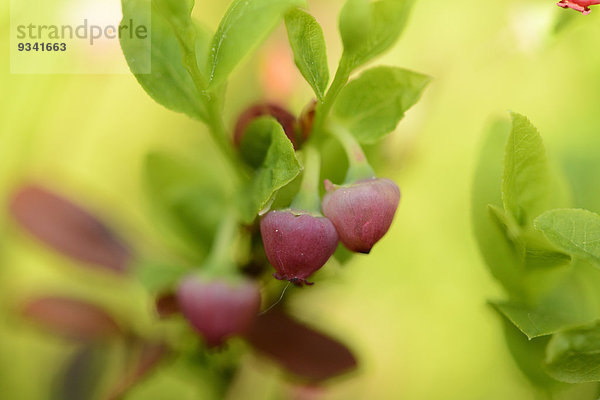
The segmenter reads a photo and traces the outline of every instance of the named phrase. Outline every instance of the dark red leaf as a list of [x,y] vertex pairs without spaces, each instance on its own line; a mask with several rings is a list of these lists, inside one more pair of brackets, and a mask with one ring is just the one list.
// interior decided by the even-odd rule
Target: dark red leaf
[[40,297],[27,302],[24,306],[22,310],[23,315],[54,334],[71,339],[88,341],[101,339],[119,335],[123,332],[111,316],[103,310],[94,305],[79,300],[61,297]]
[[21,187],[13,196],[10,206],[10,210],[16,221],[26,230],[35,237],[61,253],[80,261],[111,269],[120,272],[124,271],[131,256],[127,248],[104,224],[91,214],[82,208],[66,199],[41,187],[33,185]]
[[143,343],[140,350],[134,354],[134,359],[129,370],[124,375],[120,381],[116,385],[107,398],[109,400],[115,400],[123,398],[126,392],[145,377],[148,373],[154,369],[167,353],[167,347],[162,343],[149,343]]
[[273,359],[290,372],[294,374],[312,381],[321,381],[348,372],[356,367],[357,363],[355,358],[348,348],[336,340],[312,329],[286,315],[283,311],[276,309],[259,317],[250,333],[246,337],[253,347],[261,353]]

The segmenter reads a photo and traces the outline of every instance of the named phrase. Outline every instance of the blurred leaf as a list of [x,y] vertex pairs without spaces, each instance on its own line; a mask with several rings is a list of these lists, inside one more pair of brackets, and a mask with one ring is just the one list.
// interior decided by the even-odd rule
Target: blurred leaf
[[[600,287],[600,270],[586,263],[580,262],[573,264],[570,270],[563,274],[562,278],[556,282],[555,286],[540,299],[534,303],[529,304],[517,301],[499,302],[492,302],[492,305],[518,327],[529,339],[555,333],[559,331],[590,323],[600,317],[600,291],[596,288]],[[528,280],[529,285],[535,285],[538,280]]]
[[558,181],[552,174],[547,160],[545,150],[539,133],[526,117],[515,113],[511,113],[512,121],[512,130],[507,142],[502,187],[504,209],[511,214],[520,225],[526,227],[530,227],[533,219],[543,212],[549,209],[564,206],[567,200],[557,191]]
[[535,220],[535,227],[543,232],[550,241],[572,255],[583,258],[600,266],[600,215],[594,213],[586,210],[578,209],[559,209],[545,212]]
[[596,323],[595,325],[588,327],[575,329],[568,331],[555,334],[549,342],[546,353],[546,370],[551,377],[564,382],[572,383],[595,382],[600,381],[600,324]]
[[557,381],[549,377],[544,370],[543,366],[546,348],[551,336],[545,336],[532,339],[528,338],[505,317],[501,316],[507,346],[512,356],[522,373],[535,385],[542,388],[549,388],[560,385]]
[[39,186],[33,185],[27,185],[20,188],[11,199],[10,210],[16,221],[26,230],[35,237],[54,249],[81,262],[93,264],[97,266],[107,268],[120,273],[124,272],[131,258],[130,252],[122,241],[104,224],[98,219],[87,211],[63,197]]
[[301,169],[300,165],[296,157],[292,144],[285,134],[281,126],[275,119],[268,117],[264,117],[254,120],[249,128],[250,130],[253,125],[261,126],[267,132],[264,137],[268,134],[270,137],[270,143],[261,165],[256,171],[247,190],[247,194],[242,200],[242,216],[243,220],[249,223],[255,218],[259,211],[266,207],[269,201],[277,191],[292,181],[299,173]]
[[[193,22],[189,16],[193,5],[193,0],[176,1],[158,0],[122,0],[123,18],[121,25],[128,25],[132,20],[134,25],[150,27],[149,38],[142,39],[128,35],[120,35],[120,41],[123,52],[130,68],[145,91],[158,103],[173,111],[182,112],[195,119],[207,121],[207,113],[198,91],[185,65],[183,46],[189,50],[196,49],[201,52],[207,52],[210,33]],[[200,71],[206,71],[206,55],[200,54],[197,61]],[[148,63],[151,65],[151,70],[146,72]]]
[[527,290],[521,276],[521,270],[518,260],[518,254],[515,250],[512,242],[507,238],[505,229],[492,218],[488,208],[490,204],[497,208],[502,206],[501,185],[504,152],[504,148],[510,131],[510,124],[504,120],[497,120],[491,125],[484,139],[475,170],[475,175],[473,183],[471,215],[475,239],[477,240],[482,257],[493,275],[504,287],[508,292],[522,298]]
[[113,400],[122,399],[125,394],[155,369],[162,359],[164,359],[167,353],[167,347],[162,343],[158,343],[149,342],[145,343],[141,343],[134,347],[130,347],[129,364],[128,368],[117,383],[111,390],[108,396],[108,400]]
[[[144,170],[144,183],[148,198],[161,221],[168,228],[165,236],[178,246],[194,261],[201,261],[211,247],[216,229],[226,208],[226,199],[228,191],[223,182],[213,171],[209,165],[204,165],[165,153],[159,152],[154,152],[147,155]],[[175,233],[175,238],[168,233]]]
[[63,297],[53,297],[48,296],[35,298],[23,304],[22,315],[53,334],[76,340],[91,341],[109,338],[121,335],[122,331],[115,321],[107,312],[92,304],[80,300]]
[[147,261],[149,262],[143,262],[136,266],[135,270],[136,276],[143,286],[150,292],[154,294],[172,290],[176,287],[179,282],[184,275],[190,272],[190,268],[179,265]]
[[368,25],[368,36],[358,45],[345,50],[344,57],[347,57],[350,69],[354,69],[386,51],[395,43],[404,29],[411,9],[413,4],[413,0],[382,0],[370,3],[370,10],[371,19]]
[[329,74],[325,40],[322,29],[313,16],[299,9],[296,9],[286,14],[285,18],[285,22],[291,47],[294,53],[295,63],[303,76],[313,89],[318,99],[322,100],[329,80]]
[[369,0],[347,0],[344,5],[340,13],[339,20],[339,29],[344,48],[347,52],[351,52],[356,48],[362,46],[367,39],[370,30],[371,16],[371,6]]
[[53,398],[57,400],[91,400],[100,398],[98,391],[101,389],[102,382],[110,365],[107,345],[96,344],[86,344],[80,347],[68,362],[65,369],[61,372],[61,376],[57,382],[57,386]]
[[209,76],[210,86],[214,86],[225,81],[236,65],[248,54],[254,51],[275,27],[286,12],[293,7],[305,6],[305,0],[234,0],[223,17],[212,41],[209,59]]
[[333,255],[338,262],[342,265],[345,264],[351,260],[351,259],[357,254],[347,249],[344,245],[340,243],[336,249],[336,250]]
[[418,101],[424,89],[431,79],[427,76],[400,68],[390,67],[375,67],[362,73],[360,77],[352,81],[342,89],[334,107],[334,114],[350,131],[361,143],[371,143],[380,139],[386,134],[394,130],[406,111]]
[[540,236],[537,232],[522,231],[511,216],[506,214],[502,209],[493,205],[488,205],[491,216],[499,225],[503,231],[507,240],[511,242],[514,246],[514,250],[518,255],[518,260],[524,268],[523,273],[527,273],[530,269],[541,268],[548,269],[559,266],[565,266],[571,262],[571,257],[559,251],[548,242],[545,238]]
[[348,348],[339,342],[296,321],[282,311],[275,309],[259,317],[251,332],[247,335],[247,339],[256,350],[277,362],[289,372],[312,381],[321,381],[353,370],[356,366],[356,360]]

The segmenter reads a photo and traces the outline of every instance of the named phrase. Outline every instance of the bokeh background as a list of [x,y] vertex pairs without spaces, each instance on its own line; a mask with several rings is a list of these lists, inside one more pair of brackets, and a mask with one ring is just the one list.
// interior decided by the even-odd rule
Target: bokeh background
[[[404,195],[391,231],[368,256],[356,256],[346,267],[329,272],[314,286],[294,296],[290,306],[296,316],[343,340],[355,350],[361,365],[357,372],[327,384],[323,399],[529,399],[540,396],[521,375],[505,349],[500,318],[486,305],[486,299],[501,297],[503,292],[486,271],[471,233],[470,204],[472,178],[481,137],[490,120],[511,110],[527,115],[542,133],[551,158],[562,166],[576,193],[577,205],[600,212],[600,115],[598,108],[600,97],[600,8],[586,16],[558,8],[552,0],[418,0],[400,43],[376,62],[413,69],[435,78],[423,97],[386,141],[382,155],[375,161],[380,175],[394,178]],[[68,294],[103,305],[118,317],[142,326],[150,321],[138,287],[98,273],[89,274],[19,231],[6,212],[6,202],[14,187],[25,181],[41,182],[93,209],[139,249],[161,249],[161,234],[153,221],[141,183],[142,162],[149,150],[160,148],[181,156],[202,158],[218,173],[222,168],[203,125],[154,104],[131,75],[15,75],[9,73],[9,1],[2,0],[0,18],[0,293],[0,383],[2,399],[46,399],[54,370],[73,352],[73,346],[37,330],[14,314],[19,301],[35,292]],[[237,114],[251,102],[267,99],[283,101],[297,113],[311,98],[310,89],[293,66],[283,26],[278,28],[257,54],[243,63],[235,72],[227,95],[226,120],[231,127]],[[249,362],[239,378],[235,399],[267,399],[280,397],[281,374],[267,363]],[[196,398],[198,378],[167,369],[131,398]],[[337,32],[337,16],[342,0],[309,1],[310,10],[325,29],[332,72],[342,49]],[[194,15],[214,30],[228,3],[224,1],[197,0]]]

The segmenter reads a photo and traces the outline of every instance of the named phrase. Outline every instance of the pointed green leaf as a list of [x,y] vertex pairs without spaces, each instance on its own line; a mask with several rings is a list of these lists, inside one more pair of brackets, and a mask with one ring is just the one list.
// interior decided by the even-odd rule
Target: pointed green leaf
[[550,341],[546,350],[546,370],[549,375],[560,381],[571,383],[596,382],[600,381],[600,323],[594,325],[555,334]]
[[371,21],[371,5],[369,0],[347,0],[340,13],[339,20],[339,29],[343,44],[346,51],[350,52],[364,44],[368,37]]
[[254,129],[258,126],[265,130],[270,137],[270,142],[261,165],[256,171],[247,189],[247,194],[242,200],[242,205],[241,210],[244,221],[249,223],[254,219],[261,210],[265,208],[275,193],[280,189],[292,181],[299,173],[301,169],[300,165],[296,157],[292,144],[285,134],[282,127],[274,118],[268,117],[261,117],[253,121],[248,129]]
[[548,209],[560,207],[565,205],[565,200],[558,189],[558,180],[552,175],[541,138],[537,130],[526,117],[516,113],[511,113],[512,121],[512,129],[506,147],[502,188],[504,209],[511,214],[520,225],[525,227],[530,226],[534,218]]
[[565,251],[575,256],[583,258],[600,266],[600,215],[594,213],[586,210],[578,209],[558,209],[545,212],[536,219],[534,224],[536,228],[544,233],[551,242]]
[[428,76],[400,68],[382,66],[373,68],[366,71],[342,89],[334,107],[334,116],[362,143],[373,143],[395,129],[398,123],[403,117],[405,112],[417,102],[430,80]]
[[256,49],[259,45],[277,25],[285,13],[292,8],[306,5],[304,0],[234,0],[224,16],[212,40],[208,65],[210,86],[214,86],[224,82],[235,67],[244,57]]
[[[192,49],[206,49],[210,34],[191,20],[189,14],[194,2],[190,0],[182,2],[169,2],[165,0],[122,0],[123,16],[122,25],[129,25],[131,20],[135,26],[151,27],[148,38],[142,39],[129,35],[121,35],[120,40],[121,46],[129,67],[144,90],[158,103],[173,111],[182,112],[195,119],[206,121],[206,110],[194,83],[184,64],[184,53],[181,46],[186,46]],[[202,56],[198,59],[202,64],[206,58]],[[205,70],[203,65],[200,69]]]
[[368,28],[368,33],[366,39],[361,39],[357,45],[349,48],[345,48],[345,56],[348,60],[350,69],[354,69],[386,51],[395,43],[404,29],[411,9],[413,4],[413,0],[382,0],[370,3],[370,23],[364,28]]
[[326,45],[322,30],[320,26],[313,16],[299,9],[295,9],[284,16],[289,39],[294,55],[295,63],[303,76],[313,89],[318,99],[322,100],[329,80],[329,73],[327,61]]

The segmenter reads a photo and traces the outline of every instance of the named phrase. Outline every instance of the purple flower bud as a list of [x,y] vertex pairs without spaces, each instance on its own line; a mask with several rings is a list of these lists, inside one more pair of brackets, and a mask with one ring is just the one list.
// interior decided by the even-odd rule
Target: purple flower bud
[[393,181],[383,178],[377,178],[358,181],[348,186],[336,186],[326,179],[325,184],[327,192],[322,201],[323,214],[333,222],[343,244],[349,249],[356,252],[369,253],[373,245],[386,234],[391,224],[400,199],[400,190]]
[[261,219],[261,231],[265,252],[269,261],[276,270],[274,277],[283,280],[288,280],[297,285],[310,284],[306,278],[323,266],[335,251],[338,241],[338,235],[332,222],[325,217],[312,215],[306,212],[293,210],[270,211]]
[[189,276],[182,281],[178,289],[177,296],[182,313],[190,323],[203,337],[209,347],[220,346],[228,337],[244,334],[252,325],[260,309],[261,301],[259,287],[252,281],[246,280],[234,281],[223,279],[211,279],[194,276]]

